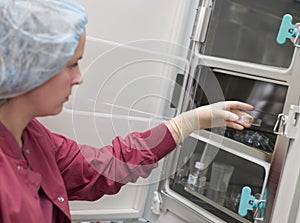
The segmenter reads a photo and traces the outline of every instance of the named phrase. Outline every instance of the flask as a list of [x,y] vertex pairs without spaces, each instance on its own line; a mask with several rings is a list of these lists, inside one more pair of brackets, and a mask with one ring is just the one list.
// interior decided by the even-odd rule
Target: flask
[[187,185],[189,189],[196,191],[202,194],[206,183],[206,179],[207,167],[206,169],[204,163],[198,161],[196,162],[195,163],[195,170],[189,174],[188,179]]

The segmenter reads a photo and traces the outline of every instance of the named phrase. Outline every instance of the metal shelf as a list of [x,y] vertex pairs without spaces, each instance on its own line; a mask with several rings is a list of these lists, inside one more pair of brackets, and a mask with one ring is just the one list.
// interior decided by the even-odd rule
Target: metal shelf
[[210,132],[206,130],[199,130],[201,131],[196,131],[191,134],[190,136],[194,138],[217,147],[231,153],[243,158],[261,165],[262,166],[266,167],[268,170],[271,160],[272,154],[263,151],[246,145],[244,144],[223,136]]
[[192,190],[187,187],[185,187],[184,190],[189,193],[198,198],[202,200],[216,208],[230,216],[236,219],[241,222],[246,223],[250,223],[250,221],[240,216],[232,211],[221,205],[217,203],[203,195],[197,192]]

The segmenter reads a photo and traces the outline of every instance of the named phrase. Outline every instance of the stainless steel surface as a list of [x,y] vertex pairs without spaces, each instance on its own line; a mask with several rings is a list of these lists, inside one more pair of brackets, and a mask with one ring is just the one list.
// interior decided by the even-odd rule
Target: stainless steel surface
[[[226,72],[230,75],[237,75],[243,77],[264,81],[274,86],[278,84],[286,87],[287,91],[283,94],[282,90],[277,91],[277,93],[273,90],[266,94],[266,87],[261,86],[245,93],[250,97],[252,92],[256,95],[257,106],[262,116],[256,118],[263,121],[256,124],[259,129],[268,123],[268,131],[272,131],[274,122],[269,122],[267,118],[261,118],[268,113],[273,113],[276,121],[275,113],[286,113],[289,106],[298,102],[300,93],[295,84],[300,82],[295,76],[296,71],[293,63],[299,64],[298,60],[292,60],[296,56],[293,44],[277,45],[275,40],[282,16],[288,11],[297,19],[300,14],[300,4],[295,2],[288,2],[281,0],[275,2],[268,0],[237,1],[225,0],[215,0],[212,14],[212,18],[209,24],[208,33],[205,44],[191,42],[191,48],[194,52],[190,59],[191,64],[189,80],[186,86],[186,92],[182,110],[190,109],[194,99],[192,95],[195,91],[195,84],[193,80],[198,80],[201,75],[200,69],[204,66],[213,69],[217,68]],[[284,166],[284,161],[288,150],[289,140],[279,135],[275,141],[274,151],[273,154],[259,151],[252,147],[241,146],[230,139],[224,140],[223,149],[230,153],[238,155],[251,161],[259,165],[264,162],[272,168],[266,169],[264,182],[261,194],[266,190],[268,191],[268,197],[266,210],[266,214],[263,221],[269,223],[271,219],[273,208],[276,203],[277,187],[280,182],[281,172]],[[210,132],[204,131],[193,135],[194,139],[202,140],[208,143],[213,143]],[[189,152],[183,146],[181,155],[177,153],[176,158],[178,167],[184,163]],[[197,212],[197,208],[184,200],[184,206],[188,206]],[[280,108],[277,109],[272,106],[277,105],[276,100],[280,100]],[[174,160],[169,160],[166,165],[174,166]],[[266,106],[266,110],[259,106],[259,101]],[[168,187],[168,180],[167,185],[161,184],[161,188]],[[220,90],[211,87],[213,92]],[[273,96],[275,101],[268,103]],[[227,210],[220,208],[225,214]],[[261,97],[268,96],[268,100]],[[217,94],[222,95],[222,90]],[[246,172],[245,165],[242,169]],[[194,194],[195,197],[203,198]],[[192,194],[195,192],[188,192]],[[186,199],[189,200],[188,195]]]
[[[278,185],[280,184],[282,172],[284,167],[287,154],[288,154],[290,142],[290,139],[283,136],[279,136],[272,156],[272,160],[270,172],[268,181],[267,185],[268,195],[268,199],[266,207],[265,217],[263,222],[268,223],[272,221],[270,220],[275,220],[276,223],[276,220],[271,217],[279,213],[273,213],[274,207],[281,205],[280,201],[276,201],[276,197],[278,197]],[[295,60],[296,62],[293,67],[293,71],[291,77],[288,82],[289,84],[289,88],[287,94],[286,101],[283,113],[287,115],[291,105],[299,105],[300,91],[298,83],[300,82],[300,77],[298,73],[300,66],[300,54],[299,50],[296,51]]]
[[164,185],[165,185],[162,190],[162,197],[164,201],[163,206],[163,210],[166,211],[170,211],[177,214],[179,216],[183,219],[188,223],[226,223],[223,220],[213,215],[207,211],[194,204],[180,195],[170,190],[168,186],[169,185],[168,180],[167,180]]
[[203,130],[196,133],[192,133],[190,137],[195,137],[194,138],[220,147],[224,150],[232,153],[237,154],[240,156],[244,156],[256,163],[260,163],[261,164],[266,163],[270,163],[271,162],[272,154],[267,152],[262,151],[238,142],[232,140],[228,138],[226,138],[220,135],[214,134],[208,131],[204,130]]
[[[295,139],[291,140],[287,155],[286,157],[285,166],[282,173],[281,179],[278,186],[278,190],[276,198],[276,201],[274,205],[272,217],[271,222],[291,222],[296,223],[300,222],[300,214],[299,210],[300,206],[300,177],[299,172],[300,174],[300,167],[299,162],[300,152],[299,148],[300,144],[300,130],[298,127],[297,135]],[[299,116],[296,118],[299,123]]]
[[199,3],[202,4],[198,7],[195,22],[196,20],[191,38],[192,41],[200,42],[204,42],[206,37],[207,30],[210,17],[212,8],[212,0],[205,0]]

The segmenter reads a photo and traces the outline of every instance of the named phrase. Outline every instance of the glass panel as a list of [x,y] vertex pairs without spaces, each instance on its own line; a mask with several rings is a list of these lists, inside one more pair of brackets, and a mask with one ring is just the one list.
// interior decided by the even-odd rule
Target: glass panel
[[[228,222],[246,222],[253,221],[253,215],[250,211],[245,219],[237,214],[239,203],[241,190],[246,185],[251,187],[254,194],[260,194],[261,193],[265,175],[265,170],[262,166],[213,146],[190,137],[185,140],[180,155],[176,174],[170,185],[173,190],[206,210]],[[198,181],[192,177],[195,176],[195,163],[200,161],[202,163],[203,171],[199,174]]]
[[215,0],[214,10],[211,19],[205,44],[202,48],[201,52],[207,55],[237,60],[281,67],[289,67],[293,55],[294,47],[290,41],[283,45],[276,44],[276,39],[283,14],[291,13],[295,21],[294,23],[299,22],[300,18],[300,5],[298,1],[272,0]]
[[149,222],[144,219],[126,219],[124,220],[105,220],[89,221],[76,221],[71,223],[144,223]]
[[288,87],[283,85],[272,82],[250,78],[250,76],[240,76],[222,73],[221,71],[213,70],[207,67],[199,67],[199,74],[198,78],[194,80],[195,84],[194,88],[190,91],[190,98],[189,109],[216,102],[226,100],[233,100],[242,101],[253,105],[256,109],[250,113],[255,119],[252,126],[242,131],[238,131],[230,128],[215,128],[211,130],[216,133],[269,153],[273,152],[276,139],[276,135],[273,133],[273,129],[277,120],[278,114],[282,113]]

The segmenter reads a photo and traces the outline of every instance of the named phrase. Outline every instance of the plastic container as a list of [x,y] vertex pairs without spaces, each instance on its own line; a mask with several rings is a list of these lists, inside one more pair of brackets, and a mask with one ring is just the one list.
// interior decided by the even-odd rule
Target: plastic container
[[210,188],[213,190],[221,192],[226,192],[231,178],[232,174],[234,170],[234,166],[226,164],[215,162],[213,162],[212,165],[211,177],[210,182]]

